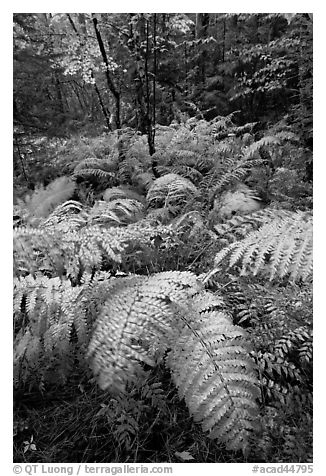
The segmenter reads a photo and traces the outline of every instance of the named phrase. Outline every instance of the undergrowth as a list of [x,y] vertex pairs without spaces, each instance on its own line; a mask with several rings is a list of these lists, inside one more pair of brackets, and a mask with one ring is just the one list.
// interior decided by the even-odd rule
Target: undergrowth
[[[15,404],[14,449],[16,462],[180,462],[186,453],[195,462],[311,462],[312,384],[312,248],[311,187],[304,175],[304,154],[299,138],[286,127],[273,128],[258,138],[253,134],[255,124],[237,126],[232,115],[209,121],[190,119],[178,125],[157,127],[156,153],[150,157],[145,138],[129,130],[91,138],[77,137],[47,144],[53,151],[46,161],[57,165],[51,181],[45,181],[45,172],[36,173],[33,192],[26,193],[19,162],[17,166],[14,218],[14,372]],[[33,158],[23,171],[30,174],[37,162]],[[300,183],[294,181],[294,172],[300,175]]]

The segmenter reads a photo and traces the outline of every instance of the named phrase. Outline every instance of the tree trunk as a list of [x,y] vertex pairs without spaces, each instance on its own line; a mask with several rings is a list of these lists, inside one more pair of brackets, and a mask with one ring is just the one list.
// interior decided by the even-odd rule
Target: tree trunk
[[[209,13],[196,13],[196,39],[203,39],[207,38],[208,34],[208,29],[210,18]],[[199,59],[198,63],[200,74],[200,82],[204,84],[206,79],[206,65],[207,53],[204,47],[199,55]]]
[[114,117],[117,130],[121,129],[120,110],[120,94],[113,81],[110,75],[109,68],[109,64],[106,52],[102,38],[100,32],[98,28],[98,22],[97,18],[92,14],[92,19],[96,36],[101,54],[103,62],[106,68],[105,73],[106,78],[108,87],[114,98],[115,104],[115,108]]
[[[110,118],[111,114],[105,106],[96,82],[94,75],[93,70],[91,70],[91,77],[93,81],[93,85],[100,104],[101,109],[105,119],[108,129],[108,130],[112,131],[111,123],[110,122]],[[87,32],[86,24],[84,14],[78,14],[78,20],[83,34],[86,42]],[[71,17],[70,14],[66,14],[72,27],[75,32],[80,39],[80,34]],[[81,45],[84,46],[84,40]]]

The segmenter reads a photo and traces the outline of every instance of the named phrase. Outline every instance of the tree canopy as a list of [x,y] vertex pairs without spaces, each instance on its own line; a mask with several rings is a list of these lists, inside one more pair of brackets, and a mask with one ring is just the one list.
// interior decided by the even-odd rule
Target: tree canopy
[[154,13],[120,14],[105,13],[97,14],[14,14],[14,119],[16,124],[56,133],[76,130],[89,122],[107,130],[128,126],[148,135],[152,153],[154,149],[155,123],[166,125],[185,116],[209,119],[239,110],[238,122],[275,121],[285,116],[300,130],[307,141],[312,141],[312,17],[308,14],[285,15],[281,14],[158,14]]

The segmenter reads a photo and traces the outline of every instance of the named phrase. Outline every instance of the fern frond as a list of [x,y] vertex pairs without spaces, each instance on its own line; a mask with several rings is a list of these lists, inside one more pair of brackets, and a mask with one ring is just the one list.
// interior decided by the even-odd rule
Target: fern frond
[[90,157],[92,158],[88,158],[84,159],[77,164],[74,169],[74,174],[77,175],[81,171],[85,169],[101,169],[109,171],[113,171],[107,169],[114,169],[116,165],[113,159],[111,161],[106,158],[107,159],[101,159],[94,157]]
[[145,201],[144,197],[136,192],[127,187],[120,186],[122,187],[114,187],[106,189],[103,194],[103,200],[107,202],[109,202],[112,200],[125,199],[136,200],[142,203],[146,202]]
[[201,305],[197,302],[189,312],[185,312],[181,318],[182,326],[181,332],[177,335],[173,348],[168,357],[167,364],[171,368],[173,380],[178,388],[180,397],[185,399],[187,406],[195,421],[200,422],[204,431],[209,431],[209,436],[213,439],[217,438],[225,443],[228,449],[248,452],[250,437],[257,426],[257,404],[256,400],[259,396],[258,384],[251,359],[249,355],[245,333],[241,328],[233,325],[227,315],[223,312],[203,310]]
[[257,381],[247,346],[246,335],[242,329],[233,325],[229,316],[219,311],[223,306],[222,299],[201,291],[201,286],[193,273],[183,272],[164,272],[148,278],[136,276],[120,281],[118,278],[110,289],[110,297],[104,305],[87,352],[94,372],[101,388],[124,392],[127,382],[137,379],[143,363],[153,366],[161,360],[166,350],[171,347],[166,363],[171,370],[173,379],[195,420],[201,422],[204,430],[209,431],[212,438],[220,438],[230,449],[247,451],[250,435],[256,426],[257,407],[255,399],[259,397]]
[[155,180],[149,189],[146,197],[149,205],[154,206],[169,206],[167,205],[176,206],[180,206],[180,204],[185,204],[191,197],[195,197],[198,193],[197,189],[190,180],[175,174],[170,173]]
[[90,211],[89,218],[89,222],[95,224],[108,224],[112,226],[117,225],[124,225],[135,222],[144,217],[144,207],[142,203],[137,200],[129,199],[115,199],[108,202],[102,201],[97,202],[95,206]]
[[35,365],[40,355],[42,348],[41,344],[41,340],[39,336],[33,336],[29,329],[25,332],[21,332],[16,338],[14,342],[14,349],[13,353],[14,359],[14,377],[15,375],[15,369],[19,369],[19,363],[22,359],[26,359],[31,366]]
[[[88,324],[84,308],[80,299],[83,287],[72,287],[69,280],[57,278],[47,278],[41,275],[34,278],[29,275],[25,278],[15,279],[14,296],[16,302],[14,318],[15,327],[20,328],[15,337],[14,345],[15,367],[19,371],[24,368],[22,380],[28,379],[32,371],[37,369],[41,379],[47,368],[42,369],[42,364],[47,358],[49,365],[63,363],[72,355],[72,344],[71,337],[73,326],[76,331],[79,346],[85,345],[88,341],[91,328]],[[25,298],[25,304],[23,307],[23,298]]]
[[203,176],[201,172],[196,169],[196,168],[185,165],[176,165],[178,166],[170,167],[158,167],[158,171],[160,172],[167,173],[167,171],[171,173],[176,174],[192,181],[193,182],[200,182],[203,178]]
[[247,237],[239,241],[232,243],[218,253],[215,260],[215,265],[219,265],[228,255],[230,267],[242,263],[242,274],[252,273],[254,275],[263,270],[269,273],[270,281],[277,276],[282,277],[289,275],[289,280],[294,281],[300,279],[305,280],[312,275],[312,219],[306,219],[306,214],[298,212],[287,215],[288,217],[276,219],[265,224],[259,230],[249,233]]
[[111,296],[105,304],[96,324],[96,328],[89,346],[88,355],[91,359],[93,372],[97,376],[100,387],[104,389],[108,388],[123,390],[127,382],[134,379],[140,368],[139,364],[144,363],[153,366],[155,361],[154,349],[166,347],[172,330],[171,325],[174,314],[174,310],[170,303],[178,304],[186,302],[189,296],[198,291],[199,285],[193,273],[165,272],[146,278],[137,276],[127,281],[116,281],[116,285],[111,291]]
[[43,227],[52,227],[60,223],[67,226],[67,228],[73,228],[77,229],[86,224],[87,220],[87,216],[86,207],[79,202],[71,200],[69,200],[58,206],[54,210],[48,217],[41,225]]
[[235,215],[228,219],[223,223],[214,224],[214,229],[219,238],[227,238],[231,241],[235,241],[234,236],[238,239],[242,238],[250,233],[249,232],[259,228],[264,224],[265,224],[276,219],[287,219],[292,217],[292,213],[287,210],[266,208],[248,215]]
[[114,173],[100,169],[94,168],[84,168],[74,173],[74,176],[80,178],[86,178],[95,177],[101,179],[109,179],[114,177]]
[[264,136],[264,137],[250,145],[245,151],[244,158],[245,160],[249,160],[255,157],[255,156],[259,151],[261,149],[264,147],[273,145],[277,145],[281,142],[280,141],[281,138],[279,138],[275,136]]
[[39,218],[45,218],[59,205],[67,200],[73,195],[76,186],[75,182],[68,177],[64,176],[53,181],[45,188],[42,187],[36,188],[32,195],[25,198],[25,206],[27,209],[30,217]]
[[147,249],[153,246],[153,241],[156,236],[168,236],[172,231],[162,226],[153,226],[145,221],[141,220],[133,224],[133,223],[122,228],[113,227],[105,228],[94,224],[87,227],[82,227],[78,230],[73,228],[68,229],[60,223],[56,226],[43,228],[19,228],[14,231],[14,263],[16,276],[20,276],[29,273],[43,272],[55,276],[66,276],[76,278],[81,273],[100,269],[104,258],[110,263],[120,263],[127,254],[129,249],[138,250]]
[[113,158],[100,159],[95,157],[91,158],[87,158],[83,160],[76,165],[74,169],[73,178],[82,178],[89,179],[93,178],[105,181],[110,181],[114,178],[114,174],[117,168],[117,161]]
[[219,178],[214,180],[214,188],[212,194],[214,196],[225,188],[226,185],[235,183],[240,182],[247,176],[250,170],[255,167],[263,165],[264,161],[261,159],[256,159],[246,155],[239,158],[239,157],[226,158],[223,163],[223,165],[219,171]]
[[284,335],[274,343],[273,350],[276,356],[281,356],[282,358],[291,352],[296,351],[302,351],[303,344],[307,344],[312,342],[312,330],[307,327],[309,326],[300,326]]

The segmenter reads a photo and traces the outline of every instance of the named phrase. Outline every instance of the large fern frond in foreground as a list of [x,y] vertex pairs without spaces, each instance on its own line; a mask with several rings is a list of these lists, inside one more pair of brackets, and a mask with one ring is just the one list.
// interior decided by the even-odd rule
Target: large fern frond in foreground
[[153,366],[155,362],[155,352],[159,349],[165,349],[170,338],[174,309],[172,303],[176,304],[187,301],[190,296],[199,290],[199,285],[193,273],[167,272],[158,274],[148,278],[136,277],[128,281],[117,282],[97,321],[95,330],[90,344],[88,353],[91,358],[93,371],[97,378],[101,388],[124,389],[127,382],[132,380],[140,369],[139,364],[144,363]]
[[[257,381],[246,340],[245,332],[239,327],[233,325],[227,313],[214,310],[214,302],[210,301],[207,307],[207,296],[200,300],[195,300],[192,309],[183,314],[180,322],[181,330],[168,357],[167,362],[172,371],[172,376],[179,391],[180,397],[185,399],[188,408],[195,421],[200,422],[204,431],[209,431],[209,436],[225,443],[228,449],[248,451],[250,443],[250,438],[257,427],[257,404],[256,400],[259,396]],[[217,307],[221,304],[217,300]]]
[[[227,246],[218,253],[215,259],[215,266],[219,265],[223,261],[228,258],[230,267],[237,265],[242,265],[241,275],[250,274],[256,275],[260,272],[268,273],[270,281],[277,277],[284,277],[288,275],[291,281],[295,281],[299,279],[305,280],[312,276],[313,254],[312,217],[308,217],[304,212],[297,212],[284,217],[280,217],[264,225],[258,230],[251,232],[243,239]],[[217,273],[218,269],[215,269],[211,274]]]
[[165,352],[170,349],[166,362],[172,373],[173,379],[195,420],[202,423],[203,430],[210,432],[211,438],[217,438],[224,442],[229,449],[246,451],[249,445],[250,437],[256,426],[257,404],[256,400],[259,396],[258,385],[246,340],[246,334],[242,329],[234,326],[227,315],[219,310],[223,307],[223,302],[212,294],[201,291],[201,286],[193,273],[183,272],[165,272],[146,278],[139,276],[125,280],[110,289],[110,296],[103,308],[90,343],[88,353],[93,371],[101,388],[116,391],[124,391],[127,383],[136,379],[144,363],[152,366],[161,361]]

